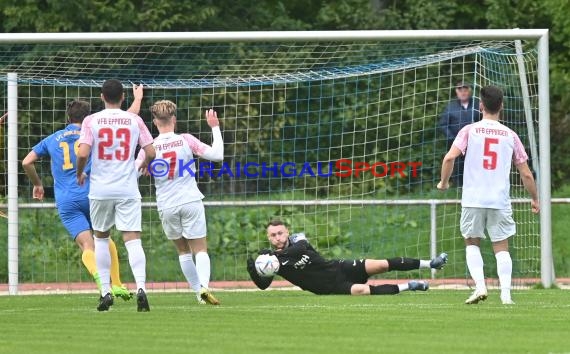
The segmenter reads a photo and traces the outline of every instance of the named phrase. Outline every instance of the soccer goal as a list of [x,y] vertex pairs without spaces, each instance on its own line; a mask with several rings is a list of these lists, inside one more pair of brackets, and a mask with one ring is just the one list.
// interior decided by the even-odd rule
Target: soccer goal
[[[313,245],[328,258],[379,258],[397,256],[428,258],[444,251],[450,255],[450,264],[441,272],[388,273],[393,278],[430,278],[449,287],[470,285],[459,226],[461,186],[455,184],[445,194],[436,189],[442,159],[449,146],[438,120],[450,101],[454,100],[457,81],[470,86],[475,99],[484,85],[498,85],[506,94],[502,121],[518,133],[530,157],[529,163],[540,183],[541,215],[533,214],[516,168],[511,178],[514,215],[519,230],[511,245],[516,286],[540,282],[548,288],[553,282],[550,211],[548,30],[507,30],[292,32],[0,34],[0,113],[8,112],[8,121],[1,126],[0,209],[8,214],[0,227],[0,271],[1,282],[8,282],[11,295],[29,284],[57,283],[65,290],[80,284],[95,289],[81,264],[80,253],[60,223],[49,187],[53,184],[48,160],[36,165],[46,188],[46,199],[41,203],[31,198],[32,188],[19,163],[38,141],[66,125],[66,104],[77,97],[90,101],[93,111],[101,110],[100,88],[104,79],[119,78],[125,86],[125,110],[132,100],[132,83],[145,85],[141,115],[155,136],[148,108],[156,100],[169,99],[177,103],[177,131],[191,133],[208,144],[212,136],[203,116],[206,109],[215,108],[220,117],[225,149],[224,163],[198,162],[197,181],[205,199],[213,282],[248,280],[244,260],[261,248],[268,247],[264,226],[271,218],[281,218],[289,224],[292,232],[304,232]],[[156,210],[152,178],[142,177],[139,183],[143,199],[143,246],[146,250],[149,287],[185,287],[173,247],[164,237]],[[484,243],[485,272],[491,283],[496,276],[490,243]],[[132,280],[123,244],[118,242],[124,281]]]

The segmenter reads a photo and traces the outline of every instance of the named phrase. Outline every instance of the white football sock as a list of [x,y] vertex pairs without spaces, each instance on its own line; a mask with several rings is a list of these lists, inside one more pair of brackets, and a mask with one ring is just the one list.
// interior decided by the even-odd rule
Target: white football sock
[[199,252],[195,255],[196,267],[197,271],[201,285],[207,288],[209,287],[210,273],[210,259],[207,252]]
[[511,287],[512,267],[512,260],[509,251],[502,251],[495,254],[496,259],[497,263],[497,272],[499,279],[501,290],[501,299],[511,299],[510,291]]
[[466,246],[466,260],[467,264],[470,274],[476,285],[476,289],[481,291],[486,290],[486,288],[483,269],[484,265],[479,246],[472,245]]
[[409,284],[407,283],[403,284],[398,284],[399,292],[406,291],[409,289]]
[[95,259],[96,263],[97,271],[99,275],[101,284],[101,295],[103,296],[110,292],[110,276],[111,258],[109,250],[109,238],[100,238],[94,237],[94,247]]
[[430,265],[431,261],[431,260],[420,260],[420,264],[419,268],[422,269],[432,268],[431,267]]
[[185,277],[187,281],[191,287],[195,292],[200,292],[201,286],[198,275],[196,267],[193,260],[192,253],[187,254],[179,255],[180,266]]
[[136,283],[137,289],[142,289],[146,291],[145,285],[146,281],[146,257],[144,251],[142,247],[142,243],[140,239],[135,239],[124,243],[128,252],[129,263]]

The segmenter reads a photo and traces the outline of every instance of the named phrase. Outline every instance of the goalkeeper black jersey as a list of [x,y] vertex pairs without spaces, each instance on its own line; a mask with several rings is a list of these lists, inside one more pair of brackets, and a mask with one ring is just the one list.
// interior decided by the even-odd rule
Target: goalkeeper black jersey
[[338,276],[340,272],[339,260],[326,260],[310,245],[303,233],[290,235],[288,247],[280,251],[272,252],[278,259],[280,263],[278,274],[291,283],[305,290],[318,294],[327,294],[332,293],[337,281]]

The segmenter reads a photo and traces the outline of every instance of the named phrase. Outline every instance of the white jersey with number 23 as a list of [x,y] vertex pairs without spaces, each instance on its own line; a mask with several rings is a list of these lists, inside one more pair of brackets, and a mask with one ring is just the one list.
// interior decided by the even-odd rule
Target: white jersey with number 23
[[92,165],[91,169],[89,198],[101,200],[110,199],[140,199],[141,197],[138,187],[134,156],[137,144],[143,147],[152,144],[153,138],[145,124],[138,115],[119,109],[106,109],[85,118],[82,126],[80,138],[77,142],[91,145],[91,157]]

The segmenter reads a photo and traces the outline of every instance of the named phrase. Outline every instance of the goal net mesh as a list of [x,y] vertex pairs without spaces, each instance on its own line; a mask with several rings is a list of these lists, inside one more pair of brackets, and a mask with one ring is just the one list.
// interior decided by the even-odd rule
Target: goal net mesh
[[[476,98],[482,85],[498,85],[506,92],[502,121],[520,135],[534,167],[538,158],[530,153],[537,133],[537,56],[534,42],[522,42],[522,52],[517,55],[514,42],[500,41],[336,42],[298,43],[164,43],[0,45],[0,92],[2,113],[7,111],[7,72],[18,73],[18,156],[20,160],[43,138],[66,126],[66,103],[77,98],[89,100],[93,112],[103,109],[99,90],[105,79],[115,78],[124,82],[126,99],[124,109],[132,102],[131,84],[144,84],[144,98],[140,114],[155,137],[158,133],[148,109],[156,100],[169,99],[177,103],[177,132],[188,132],[209,144],[212,136],[203,112],[212,107],[219,113],[226,155],[221,164],[198,160],[198,185],[205,197],[209,249],[213,281],[248,279],[244,260],[261,248],[269,247],[263,226],[274,217],[288,222],[291,232],[304,232],[312,244],[328,258],[387,258],[395,256],[430,258],[433,250],[450,254],[450,264],[434,276],[462,286],[468,284],[463,241],[459,228],[461,187],[454,183],[445,194],[436,190],[442,160],[448,148],[447,138],[438,123],[448,103],[455,99],[455,85],[460,80],[471,84]],[[20,281],[24,283],[90,283],[89,275],[81,265],[80,252],[61,225],[53,201],[52,180],[48,159],[36,164],[49,197],[41,203],[31,199],[32,187],[21,169],[19,173],[19,235]],[[142,237],[147,259],[148,282],[183,282],[174,247],[165,237],[156,211],[153,180],[145,176],[138,182],[144,200]],[[520,285],[540,276],[539,225],[527,202],[512,204],[518,231],[511,244],[515,283]],[[0,185],[4,208],[6,200],[6,124],[0,126]],[[483,244],[486,277],[496,278],[495,262],[489,242]],[[513,167],[511,195],[516,199],[528,197]],[[430,271],[387,273],[384,278],[431,278]],[[118,243],[124,281],[132,280],[124,245]],[[0,259],[6,259],[6,237],[0,237]],[[0,262],[0,281],[7,282],[6,262]]]

